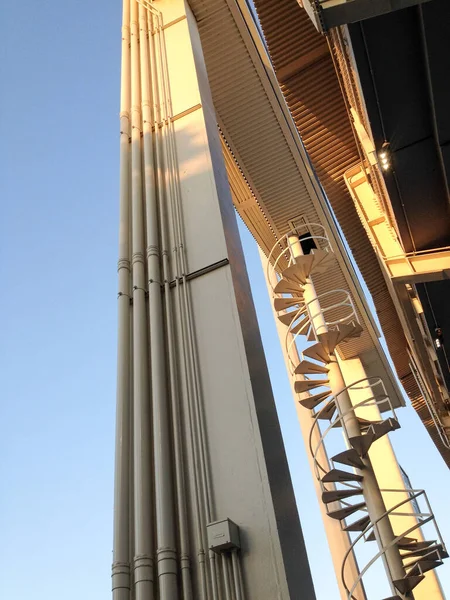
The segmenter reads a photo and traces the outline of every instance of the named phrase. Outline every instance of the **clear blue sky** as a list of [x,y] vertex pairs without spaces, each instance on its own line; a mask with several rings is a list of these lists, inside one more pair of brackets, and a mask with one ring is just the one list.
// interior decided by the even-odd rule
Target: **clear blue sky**
[[[118,121],[121,0],[23,1],[2,3],[1,113],[1,193],[0,246],[3,289],[2,298],[0,452],[1,491],[0,496],[0,597],[10,600],[109,600],[112,527],[112,493],[116,347],[116,273],[118,210]],[[256,303],[316,585],[319,600],[337,599],[330,560],[324,561],[325,542],[287,380],[255,248],[248,234],[243,237]],[[446,539],[450,542],[449,474],[411,408],[400,411],[403,429],[395,433],[394,442],[401,461],[416,487],[426,487]],[[439,569],[445,587],[450,588],[449,565]]]

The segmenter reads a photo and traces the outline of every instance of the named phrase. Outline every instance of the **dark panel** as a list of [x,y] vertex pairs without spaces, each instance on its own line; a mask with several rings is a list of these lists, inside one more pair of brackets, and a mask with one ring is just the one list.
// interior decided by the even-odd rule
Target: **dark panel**
[[[450,216],[446,196],[443,192],[443,180],[436,151],[436,146],[433,138],[428,138],[393,154],[392,160],[394,169],[397,176],[399,190],[404,203],[409,224],[417,251],[450,245]],[[395,206],[396,216],[400,211],[400,207]]]
[[[444,166],[450,167],[448,145],[440,150],[434,135],[433,97],[440,108],[442,128],[439,135],[442,140],[450,127],[449,118],[450,87],[446,81],[450,68],[450,58],[448,38],[450,29],[445,23],[450,12],[447,0],[435,0],[421,7],[416,7],[375,18],[349,28],[363,91],[377,149],[385,140],[390,143],[394,171],[384,175],[404,246],[407,252],[450,245],[450,218]],[[421,23],[422,11],[426,19],[426,39],[432,41],[429,48],[432,59],[433,81],[433,96],[430,96]],[[445,74],[437,65],[442,54],[446,56],[442,69],[447,69]]]
[[366,43],[387,139],[393,151],[432,135],[432,125],[430,117],[426,85],[426,78],[420,41],[420,26],[417,8],[412,8],[369,20],[361,24],[362,33]]
[[377,0],[375,3],[374,0],[354,0],[354,1],[341,4],[322,9],[322,17],[327,30],[333,27],[340,25],[357,22],[395,11],[407,8],[430,0]]
[[445,355],[450,358],[450,313],[449,309],[450,287],[450,281],[438,281],[425,284],[416,285],[420,300],[422,304],[429,329],[433,338],[436,338],[435,331],[436,327],[441,327],[443,335],[443,348],[436,350],[439,361],[445,380],[447,387],[450,388],[450,373]]
[[450,2],[446,0],[432,0],[434,1],[423,6],[422,10],[425,28],[425,32],[433,90],[435,109],[438,127],[439,142],[442,146],[450,141],[450,86],[449,82],[450,66]]
[[369,56],[366,50],[365,36],[361,24],[359,23],[348,26],[349,31],[360,81],[368,114],[370,124],[375,144],[377,148],[381,147],[384,141],[384,136],[382,126],[381,113],[379,109],[374,82],[371,73],[371,66]]

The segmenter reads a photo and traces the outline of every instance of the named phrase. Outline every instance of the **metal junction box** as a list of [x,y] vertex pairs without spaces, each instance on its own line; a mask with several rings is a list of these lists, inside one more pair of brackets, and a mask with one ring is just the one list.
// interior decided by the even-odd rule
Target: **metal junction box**
[[240,545],[239,528],[234,522],[229,519],[226,519],[214,522],[207,525],[208,547],[215,552],[220,553],[227,550],[239,549]]

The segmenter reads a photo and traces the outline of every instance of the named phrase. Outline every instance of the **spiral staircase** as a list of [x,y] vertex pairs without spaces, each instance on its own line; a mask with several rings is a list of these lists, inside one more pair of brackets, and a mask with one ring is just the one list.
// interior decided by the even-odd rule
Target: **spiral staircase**
[[[351,544],[343,560],[341,578],[349,600],[361,600],[356,594],[365,574],[380,558],[385,563],[393,595],[382,600],[401,600],[413,598],[412,591],[424,578],[425,573],[439,566],[448,555],[424,490],[380,490],[386,499],[391,494],[402,494],[402,500],[372,519],[368,512],[365,482],[370,466],[369,451],[377,440],[401,427],[382,380],[378,377],[362,379],[333,393],[328,375],[339,346],[361,335],[362,329],[350,294],[345,290],[331,290],[317,296],[314,301],[305,301],[306,285],[312,286],[311,277],[325,273],[332,268],[335,260],[325,229],[321,225],[307,224],[285,235],[273,248],[268,261],[268,281],[277,281],[272,288],[274,307],[281,322],[286,326],[286,350],[296,393],[300,395],[299,403],[306,409],[311,411],[312,423],[309,446],[314,459],[314,468],[328,516],[339,521],[342,528],[350,534]],[[346,562],[353,551],[357,555],[360,545],[377,541],[373,557],[360,571],[356,580],[346,581]],[[320,450],[325,450],[330,433],[342,430],[345,449],[333,455],[326,465],[319,463]],[[395,534],[388,544],[383,543],[380,528],[382,521],[394,517],[406,517],[407,524],[399,535]],[[401,555],[403,577],[395,578],[389,574],[388,553],[394,545]],[[343,410],[340,397],[354,392],[363,394],[363,399]],[[360,417],[362,409],[376,409],[376,415],[384,414],[382,418],[374,420]],[[350,418],[359,422],[358,435],[347,427]],[[301,252],[293,252],[292,238],[296,239]],[[322,327],[316,328],[317,313],[320,312]],[[433,530],[432,539],[425,540],[424,536],[430,532],[430,525]],[[320,431],[318,438],[314,435],[316,428]]]

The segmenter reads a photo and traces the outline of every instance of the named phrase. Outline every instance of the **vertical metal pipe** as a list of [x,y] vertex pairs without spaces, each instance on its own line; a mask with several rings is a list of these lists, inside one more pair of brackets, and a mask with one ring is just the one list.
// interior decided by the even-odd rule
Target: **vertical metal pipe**
[[225,600],[232,600],[231,588],[230,581],[230,575],[229,560],[228,556],[224,552],[221,556],[222,562],[222,566],[224,585],[225,596]]
[[121,87],[120,122],[120,208],[118,278],[118,340],[116,433],[114,501],[114,528],[112,582],[113,600],[130,600],[130,548],[129,529],[130,507],[130,419],[130,372],[131,368],[130,351],[130,261],[129,234],[130,229],[129,210],[129,149],[130,127],[130,62],[129,39],[130,35],[129,22],[129,0],[123,0]]
[[200,593],[205,600],[208,596],[208,579],[206,575],[206,564],[203,538],[205,537],[204,525],[209,513],[209,506],[205,504],[205,486],[202,477],[202,448],[199,433],[196,401],[198,396],[196,384],[189,324],[189,307],[187,297],[186,266],[184,252],[177,164],[173,126],[171,122],[170,108],[171,104],[167,63],[161,16],[159,16],[155,30],[153,56],[155,67],[159,73],[157,94],[158,98],[157,105],[160,112],[161,128],[158,128],[158,146],[165,162],[165,169],[169,176],[167,191],[171,219],[174,248],[173,255],[176,268],[176,292],[180,322],[180,334],[183,350],[185,373],[188,426],[193,457],[192,464],[195,484],[194,497],[197,521],[197,549],[201,588]]
[[[164,180],[160,176],[160,199],[159,208],[161,227],[161,238],[163,273],[165,296],[165,311],[167,331],[167,343],[169,366],[170,393],[172,414],[175,468],[176,495],[180,542],[181,576],[183,595],[183,600],[192,600],[192,592],[190,566],[187,515],[186,511],[182,448],[181,443],[181,430],[179,412],[179,397],[176,376],[176,366],[174,344],[173,317],[171,305],[170,277],[167,236],[167,212],[166,207],[168,190],[163,194],[162,186]],[[152,123],[152,108],[149,77],[150,71],[149,35],[146,9],[140,5],[141,39],[141,61],[142,95],[144,118],[144,149],[146,157],[146,179],[150,178],[149,185],[154,184]],[[152,70],[151,77],[156,78],[158,74]]]
[[132,173],[132,238],[133,320],[134,432],[134,474],[135,550],[134,567],[136,600],[151,600],[154,594],[152,522],[152,500],[150,471],[151,451],[150,407],[148,373],[148,351],[146,303],[145,242],[144,211],[143,212],[141,137],[142,127],[139,42],[138,3],[132,0],[130,17],[131,35],[131,114],[132,136],[131,151]]
[[[165,345],[164,340],[162,294],[161,285],[159,227],[158,218],[158,208],[153,176],[150,176],[151,165],[146,180],[147,236],[147,258],[149,301],[150,351],[151,360],[154,455],[156,528],[159,592],[160,600],[174,600],[178,599],[175,520],[173,496],[172,467],[169,405],[170,401],[167,388]],[[161,161],[158,165],[158,196],[160,200],[164,192],[164,182],[161,175],[164,167]],[[152,73],[154,78],[158,77],[157,69],[153,69]],[[158,122],[154,127],[158,132]]]
[[212,600],[218,600],[219,596],[218,587],[217,568],[216,561],[217,560],[216,555],[211,549],[209,552],[209,561],[211,572],[212,596]]
[[236,550],[234,549],[231,554],[232,558],[232,569],[234,585],[235,593],[236,600],[243,600],[242,594],[241,585],[239,574],[239,558]]

